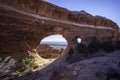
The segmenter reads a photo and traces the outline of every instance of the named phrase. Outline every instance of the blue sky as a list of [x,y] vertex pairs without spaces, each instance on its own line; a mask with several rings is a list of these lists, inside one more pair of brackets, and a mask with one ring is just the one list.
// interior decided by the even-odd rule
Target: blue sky
[[[89,13],[95,16],[96,15],[98,15],[103,16],[112,20],[115,22],[120,26],[120,0],[46,0],[46,1],[59,6],[66,8],[73,11],[77,11],[84,10]],[[52,36],[51,36],[44,39],[46,42],[47,40],[54,41],[65,41],[62,36],[56,35]]]
[[61,35],[53,35],[43,38],[41,42],[48,42],[46,41],[55,42],[67,42],[65,38]]

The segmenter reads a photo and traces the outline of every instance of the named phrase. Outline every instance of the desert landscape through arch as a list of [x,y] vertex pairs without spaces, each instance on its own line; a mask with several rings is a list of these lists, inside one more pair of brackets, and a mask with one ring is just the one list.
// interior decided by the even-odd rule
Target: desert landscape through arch
[[36,50],[39,55],[44,58],[51,58],[55,59],[62,55],[63,53],[63,52],[67,46],[67,42],[63,36],[59,34],[60,35],[57,34],[53,34],[55,35],[50,35],[46,37],[41,40],[39,45],[37,46]]

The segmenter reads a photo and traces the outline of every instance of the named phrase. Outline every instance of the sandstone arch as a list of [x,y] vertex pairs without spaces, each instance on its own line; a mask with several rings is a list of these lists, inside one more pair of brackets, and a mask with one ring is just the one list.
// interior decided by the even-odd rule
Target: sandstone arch
[[68,54],[71,49],[72,54],[78,55],[75,53],[78,53],[76,49],[77,49],[77,40],[78,36],[82,40],[81,44],[85,45],[83,46],[88,46],[94,38],[94,37],[101,43],[105,42],[110,41],[115,44],[120,41],[119,32],[119,28],[117,24],[111,20],[108,19],[104,17],[98,16],[93,16],[84,11],[76,12],[78,11],[70,11],[64,8],[59,7],[55,5],[51,4],[41,0],[13,0],[11,3],[11,0],[0,0],[0,56],[4,57],[9,56],[11,56],[17,58],[29,57],[28,51],[32,51],[32,49],[36,48],[36,47],[39,43],[40,40],[45,37],[52,34],[61,34],[68,42],[68,46],[64,53],[65,53],[62,57],[64,58],[62,58],[65,62],[66,57],[70,54]]
[[[82,41],[81,43],[85,44],[87,46],[90,42],[92,39],[92,37],[95,37],[101,42],[109,41],[110,40],[115,43],[119,41],[118,37],[119,35],[119,29],[116,23],[115,23],[110,20],[100,16],[95,16],[95,17],[89,14],[84,11],[78,12],[73,12],[68,10],[51,4],[43,1],[21,1],[16,0],[13,4],[11,1],[5,0],[4,1],[0,1],[0,8],[1,14],[0,12],[1,20],[1,32],[2,30],[0,37],[1,35],[1,54],[8,53],[14,53],[14,50],[16,50],[16,53],[19,53],[36,48],[36,47],[39,43],[40,40],[46,36],[53,34],[60,34],[64,36],[68,42],[68,45],[71,45],[76,44],[76,38],[79,37],[83,40]],[[9,46],[10,45],[13,47],[9,48]],[[50,11],[50,13],[47,13],[47,11]],[[45,7],[45,9],[41,8],[44,7]],[[14,13],[14,15],[10,14],[13,13]],[[56,16],[52,15],[55,14]],[[50,6],[51,8],[51,9],[49,8]],[[41,4],[36,4],[39,3]],[[20,49],[22,50],[17,50]],[[58,13],[59,11],[59,15]],[[6,28],[7,26],[7,30]]]

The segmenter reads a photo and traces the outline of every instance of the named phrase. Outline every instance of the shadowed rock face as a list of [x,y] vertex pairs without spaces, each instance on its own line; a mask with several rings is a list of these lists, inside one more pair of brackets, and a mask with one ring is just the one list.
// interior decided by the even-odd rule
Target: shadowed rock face
[[73,53],[76,53],[76,50],[77,38],[81,38],[82,40],[82,42],[80,42],[86,46],[87,46],[90,44],[94,36],[95,37],[96,37],[98,41],[102,43],[104,42],[111,41],[114,43],[118,42],[119,41],[118,36],[119,38],[119,28],[117,25],[117,24],[110,20],[100,16],[93,16],[89,14],[84,11],[77,12],[73,11],[70,11],[64,8],[59,7],[49,3],[39,0],[12,0],[14,1],[8,0],[0,0],[0,56],[5,57],[9,55],[16,58],[20,58],[27,57],[29,56],[28,51],[32,51],[32,49],[34,49],[38,46],[40,41],[45,37],[49,35],[56,34],[60,34],[64,36],[64,37],[68,42],[68,47],[66,51],[64,52],[67,54],[70,48],[71,49],[72,48],[73,49]]

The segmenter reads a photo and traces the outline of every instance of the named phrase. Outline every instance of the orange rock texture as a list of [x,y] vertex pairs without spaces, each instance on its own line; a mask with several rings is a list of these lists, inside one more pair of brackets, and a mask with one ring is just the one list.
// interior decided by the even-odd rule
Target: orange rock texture
[[108,19],[104,17],[98,16],[93,16],[90,14],[84,11],[79,11],[81,12],[75,11],[71,11],[64,8],[59,7],[50,3],[40,0],[0,0],[0,54],[2,57],[9,56],[17,57],[19,56],[23,57],[29,56],[28,51],[32,51],[32,49],[34,49],[38,46],[40,41],[45,37],[49,35],[56,34],[60,34],[64,36],[68,43],[68,48],[75,48],[75,46],[77,43],[77,38],[81,38],[82,40],[82,42],[81,43],[87,46],[89,45],[93,38],[94,37],[96,37],[98,41],[102,42],[101,43],[109,41],[115,43],[119,41],[119,28],[117,24],[111,20]]

